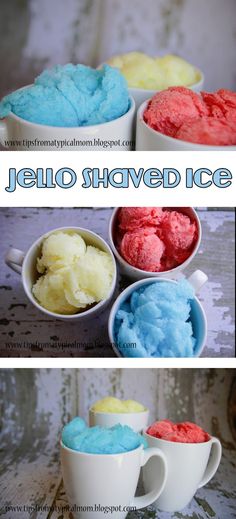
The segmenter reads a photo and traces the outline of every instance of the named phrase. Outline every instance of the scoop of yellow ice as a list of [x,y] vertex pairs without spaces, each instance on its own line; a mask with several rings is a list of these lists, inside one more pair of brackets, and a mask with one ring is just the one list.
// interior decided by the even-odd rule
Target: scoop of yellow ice
[[133,400],[125,400],[123,401],[117,398],[113,397],[105,397],[94,404],[91,408],[91,410],[96,412],[113,413],[131,413],[142,412],[146,410],[144,406],[138,402]]
[[109,254],[92,246],[87,246],[84,240],[76,233],[57,232],[52,234],[45,239],[42,248],[42,255],[37,260],[37,271],[42,274],[33,286],[32,291],[34,296],[42,306],[50,311],[60,314],[73,314],[84,309],[88,306],[96,303],[107,298],[111,287],[114,271],[112,259]]
[[44,241],[42,246],[42,250],[41,257],[37,259],[37,268],[38,272],[43,273],[47,268],[54,271],[59,268],[76,262],[79,258],[85,254],[86,249],[86,245],[83,239],[79,234],[62,231],[58,231],[49,235]]
[[34,296],[43,307],[52,312],[60,314],[75,314],[78,310],[76,307],[70,304],[65,295],[63,273],[63,269],[61,269],[57,272],[49,272],[41,276],[34,285],[32,290]]
[[171,86],[190,86],[199,81],[200,79],[200,72],[193,66],[189,63],[183,59],[177,56],[173,55],[167,55],[162,57],[155,59],[157,66],[161,69],[162,73],[162,89],[165,89]]
[[116,56],[108,60],[107,63],[114,67],[118,68],[126,79],[129,87],[134,87],[148,89],[156,89],[159,82],[161,78],[157,77],[158,73],[157,67],[154,59],[140,52],[132,52],[125,54]]
[[169,87],[170,86],[190,86],[200,80],[200,74],[197,69],[186,61],[179,57],[174,55],[167,55],[163,57],[159,57],[153,58],[141,52],[131,52],[126,54],[116,56],[108,60],[107,63],[119,69],[128,82],[128,86],[132,88],[138,88],[154,90],[161,90]]

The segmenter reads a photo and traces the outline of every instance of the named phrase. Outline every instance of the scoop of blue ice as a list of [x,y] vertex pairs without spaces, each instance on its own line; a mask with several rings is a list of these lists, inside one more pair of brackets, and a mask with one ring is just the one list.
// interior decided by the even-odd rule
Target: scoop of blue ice
[[62,441],[65,446],[73,450],[86,453],[97,454],[115,454],[127,452],[136,449],[142,445],[146,449],[148,446],[146,441],[140,434],[135,432],[129,426],[117,424],[111,428],[105,428],[98,426],[90,427],[86,427],[85,423],[81,418],[77,417],[67,424],[62,431]]
[[73,127],[88,126],[108,122],[118,118],[126,113],[129,108],[129,94],[125,79],[118,70],[107,65],[98,70],[84,65],[67,64],[63,66],[58,65],[51,69],[43,72],[36,78],[33,85],[16,91],[4,97],[0,103],[0,118],[6,117],[11,112],[24,119],[33,123],[59,127]]

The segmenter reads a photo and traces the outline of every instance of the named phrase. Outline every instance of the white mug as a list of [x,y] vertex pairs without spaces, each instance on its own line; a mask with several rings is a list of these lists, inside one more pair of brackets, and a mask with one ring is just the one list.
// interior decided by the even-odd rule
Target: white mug
[[[116,286],[117,272],[115,259],[111,250],[107,243],[101,237],[89,230],[78,227],[63,227],[61,228],[54,229],[41,236],[32,244],[27,253],[14,248],[9,249],[5,257],[5,263],[16,272],[20,274],[25,292],[28,298],[34,306],[51,317],[67,321],[76,320],[83,320],[97,315],[108,305],[112,298]],[[42,244],[46,237],[57,231],[71,231],[77,233],[83,238],[87,245],[92,245],[109,254],[112,259],[114,272],[112,284],[107,299],[101,301],[94,306],[80,313],[69,315],[59,314],[48,310],[40,305],[33,295],[32,288],[37,279],[36,262],[38,257],[40,256]]]
[[[163,511],[170,512],[180,511],[187,506],[192,499],[197,490],[205,485],[212,479],[218,468],[221,459],[222,449],[220,441],[216,437],[211,437],[208,442],[198,443],[180,443],[168,441],[156,438],[144,432],[144,436],[148,443],[149,447],[153,448],[155,447],[160,449],[166,457],[168,465],[168,473],[166,485],[162,493],[155,502],[155,507]],[[157,468],[150,460],[143,470],[143,480],[145,491],[151,491],[153,487],[153,482],[155,479]]]
[[94,411],[90,407],[89,412],[89,423],[90,427],[98,425],[99,426],[107,428],[113,427],[115,424],[127,425],[132,428],[136,432],[140,433],[147,429],[148,424],[149,414],[149,410],[145,409],[144,411],[138,412],[116,413],[100,412]]
[[92,151],[96,150],[105,151],[131,150],[134,137],[134,128],[135,104],[134,100],[130,96],[130,108],[124,115],[111,121],[96,125],[75,127],[57,127],[34,123],[26,120],[18,116],[11,112],[6,118],[0,121],[0,142],[3,146],[12,150],[69,150]]
[[[157,499],[163,490],[167,477],[167,466],[165,454],[157,448],[149,448],[145,450],[141,446],[134,450],[118,454],[90,454],[78,452],[68,448],[61,443],[61,459],[63,479],[66,492],[75,519],[86,519],[112,517],[118,519],[124,519],[127,515],[130,508],[139,509],[150,505]],[[158,478],[152,490],[143,496],[139,497],[135,497],[136,489],[141,468],[147,463],[150,458],[157,464]]]
[[119,207],[114,209],[110,219],[109,226],[109,242],[112,250],[117,260],[122,274],[128,277],[133,280],[141,280],[145,278],[165,278],[178,279],[179,275],[191,262],[194,258],[199,249],[202,237],[202,231],[201,222],[197,213],[194,208],[190,207],[181,207],[177,208],[173,207],[170,209],[175,210],[181,210],[182,213],[187,216],[196,223],[197,228],[198,232],[198,237],[192,252],[186,260],[179,265],[169,270],[158,272],[153,272],[147,271],[137,268],[133,266],[124,259],[119,252],[116,245],[115,240],[115,235],[118,223],[118,215],[121,208]]

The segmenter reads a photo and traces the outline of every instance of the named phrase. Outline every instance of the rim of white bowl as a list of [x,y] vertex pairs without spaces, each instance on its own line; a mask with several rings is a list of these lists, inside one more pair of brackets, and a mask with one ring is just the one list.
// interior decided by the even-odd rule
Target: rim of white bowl
[[[104,306],[110,299],[113,295],[116,287],[117,279],[117,267],[115,258],[110,246],[104,239],[94,232],[88,229],[80,227],[72,226],[62,227],[53,229],[47,232],[36,240],[30,247],[27,251],[24,258],[22,266],[22,272],[21,277],[23,285],[25,292],[32,304],[36,306],[40,311],[46,314],[51,317],[70,321],[73,320],[78,320],[82,317],[92,315],[96,311]],[[112,259],[114,271],[113,278],[110,290],[107,298],[97,303],[87,310],[83,310],[74,314],[62,314],[53,312],[43,307],[32,294],[32,286],[30,290],[25,280],[25,275],[24,270],[29,255],[36,247],[41,245],[43,240],[51,234],[58,231],[67,231],[71,230],[80,234],[80,231],[84,232],[88,234],[92,237],[96,238],[103,244],[105,249],[109,252]]]
[[143,450],[144,449],[143,444],[140,445],[134,449],[127,451],[119,453],[101,454],[81,452],[66,446],[62,441],[62,438],[60,441],[60,447],[66,451],[73,453],[74,455],[78,455],[86,457],[100,457],[98,458],[104,457],[108,458],[112,456],[113,457],[128,455],[130,455],[134,452],[139,450]]
[[[142,103],[138,109],[137,114],[137,124],[141,124],[146,127],[149,132],[158,137],[168,141],[171,143],[178,143],[180,146],[182,142],[182,144],[191,151],[199,151],[199,147],[201,147],[203,151],[215,150],[228,151],[236,151],[236,145],[227,145],[223,146],[217,145],[208,145],[199,143],[195,143],[174,138],[157,131],[150,127],[144,120],[143,115],[144,111],[148,104],[151,100],[151,97]],[[197,94],[199,92],[194,92]],[[187,151],[189,150],[184,150]]]
[[[166,275],[175,273],[180,272],[185,269],[194,258],[198,251],[201,243],[202,237],[202,227],[200,219],[196,211],[193,207],[190,207],[194,214],[195,220],[197,222],[198,230],[198,239],[194,248],[191,254],[184,262],[177,266],[169,270],[160,272],[156,272],[146,271],[133,266],[124,259],[120,254],[114,242],[113,235],[113,226],[119,210],[122,208],[118,207],[113,210],[109,223],[109,242],[112,250],[115,256],[124,268],[129,268],[131,271],[140,275],[147,275],[151,278],[160,278]],[[172,207],[171,209],[181,210],[181,207]]]
[[[114,302],[111,308],[108,321],[108,329],[109,339],[114,351],[118,357],[125,358],[129,358],[123,355],[122,355],[117,346],[116,346],[114,334],[113,332],[114,328],[115,317],[120,306],[122,302],[126,300],[132,293],[143,285],[148,285],[153,283],[162,282],[168,282],[177,284],[178,281],[166,278],[146,278],[135,282],[131,284],[121,292]],[[203,307],[196,294],[195,293],[194,299],[198,306],[204,325],[204,333],[202,342],[201,346],[193,356],[192,358],[200,356],[205,346],[207,334],[207,320],[205,311]],[[148,358],[162,358],[160,357],[145,357]],[[184,357],[174,357],[177,358],[186,358]],[[142,358],[141,356],[136,358]]]

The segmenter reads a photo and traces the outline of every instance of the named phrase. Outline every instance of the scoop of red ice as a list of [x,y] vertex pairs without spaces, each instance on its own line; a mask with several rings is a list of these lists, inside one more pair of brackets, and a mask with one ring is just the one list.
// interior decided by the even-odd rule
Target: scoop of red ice
[[149,102],[143,114],[144,121],[153,129],[169,136],[175,137],[176,132],[184,122],[189,122],[189,123],[197,118],[208,115],[208,110],[202,99],[198,94],[187,88],[183,87],[171,87],[166,90],[157,93]]
[[119,226],[121,230],[126,231],[131,231],[139,228],[145,226],[152,225],[150,226],[156,225],[160,222],[162,215],[162,208],[154,207],[125,207],[120,209],[119,216]]
[[226,89],[221,89],[213,93],[205,92],[201,92],[202,98],[208,110],[208,114],[210,117],[224,119],[234,121],[236,122],[236,93]]
[[163,421],[158,421],[153,424],[147,429],[147,433],[150,435],[163,440],[182,443],[201,443],[209,441],[210,435],[197,425],[190,422],[174,423],[169,420],[161,420]]
[[175,136],[178,139],[185,141],[202,144],[208,145],[223,146],[236,145],[236,121],[230,121],[223,119],[215,119],[208,117],[209,118],[199,119],[195,121],[183,123],[179,130],[177,132]]
[[165,248],[163,243],[159,237],[155,233],[157,228],[153,227],[142,227],[142,228],[126,232],[122,239],[120,247],[121,253],[125,260],[133,266],[140,269],[151,272],[155,272],[161,270],[161,259]]
[[174,259],[177,264],[183,263],[191,253],[197,238],[197,227],[196,222],[191,220],[188,216],[178,211],[172,210],[168,211],[165,211],[161,226],[158,232],[159,237],[164,241],[166,249],[164,257]]

